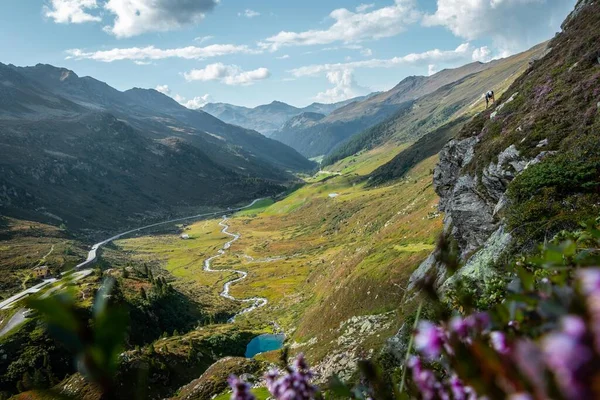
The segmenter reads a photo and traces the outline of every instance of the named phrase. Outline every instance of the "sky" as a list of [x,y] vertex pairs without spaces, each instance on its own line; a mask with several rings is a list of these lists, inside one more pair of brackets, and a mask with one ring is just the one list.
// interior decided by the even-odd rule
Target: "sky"
[[483,62],[517,53],[554,36],[563,20],[574,7],[575,0],[253,0],[4,0],[0,21],[0,62],[22,66],[44,63],[71,69],[81,76],[92,76],[120,90],[136,87],[157,89],[190,108],[198,108],[209,102],[223,102],[252,107],[277,100],[301,107],[316,101],[331,103],[374,92],[388,90],[409,75],[430,75],[442,69],[456,67],[475,61]]

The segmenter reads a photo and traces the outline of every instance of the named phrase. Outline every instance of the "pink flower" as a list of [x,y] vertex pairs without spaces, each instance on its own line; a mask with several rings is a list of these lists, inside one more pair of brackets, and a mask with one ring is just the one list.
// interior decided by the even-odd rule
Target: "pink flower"
[[450,330],[456,334],[460,340],[468,340],[469,332],[471,327],[468,321],[459,316],[456,316],[451,319],[449,324]]
[[600,293],[600,268],[585,268],[587,269],[582,269],[577,272],[577,275],[580,282],[583,293],[587,296]]
[[492,347],[499,353],[505,355],[510,353],[510,348],[507,342],[506,335],[502,332],[498,331],[490,332],[490,339]]
[[580,339],[585,335],[587,331],[585,321],[581,318],[577,316],[571,315],[566,315],[561,320],[561,328],[563,332],[575,339]]
[[317,392],[317,388],[311,384],[312,373],[309,369],[308,365],[305,360],[303,354],[299,354],[287,375],[281,376],[277,370],[271,370],[265,377],[269,392],[278,400],[306,400],[313,399]]
[[250,385],[245,382],[236,376],[232,375],[228,378],[228,382],[232,390],[231,400],[255,400],[255,396],[251,393],[250,389]]
[[445,335],[441,328],[428,321],[421,321],[418,326],[416,335],[415,336],[415,348],[420,352],[430,359],[434,359],[440,356],[445,342]]

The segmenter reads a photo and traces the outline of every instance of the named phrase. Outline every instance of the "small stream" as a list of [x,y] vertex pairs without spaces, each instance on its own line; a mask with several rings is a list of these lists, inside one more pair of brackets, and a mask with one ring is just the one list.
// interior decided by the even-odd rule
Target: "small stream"
[[241,237],[239,234],[235,234],[228,232],[229,227],[226,223],[228,219],[227,216],[223,216],[222,221],[218,223],[223,228],[221,232],[234,238],[225,243],[223,247],[213,256],[204,261],[204,270],[208,272],[232,272],[237,273],[238,277],[226,282],[220,295],[222,297],[235,301],[246,303],[251,303],[251,305],[233,316],[228,322],[234,322],[236,318],[240,315],[248,313],[256,309],[264,306],[268,304],[268,300],[266,298],[256,297],[245,299],[237,299],[230,294],[230,286],[247,278],[248,274],[247,272],[233,269],[212,269],[211,262],[215,259],[222,256],[231,246],[235,242]]

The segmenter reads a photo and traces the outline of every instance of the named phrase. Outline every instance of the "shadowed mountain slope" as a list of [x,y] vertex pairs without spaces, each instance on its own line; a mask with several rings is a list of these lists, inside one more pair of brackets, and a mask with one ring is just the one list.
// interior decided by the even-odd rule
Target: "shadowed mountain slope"
[[253,131],[229,125],[203,112],[186,109],[170,98],[153,90],[133,89],[124,93],[92,78],[80,78],[71,71],[46,65],[24,68],[0,65],[0,208],[3,214],[66,225],[75,228],[112,228],[125,225],[139,225],[144,219],[153,220],[183,213],[194,213],[198,206],[225,206],[281,192],[285,185],[296,180],[288,171],[309,170],[314,165],[292,149]]

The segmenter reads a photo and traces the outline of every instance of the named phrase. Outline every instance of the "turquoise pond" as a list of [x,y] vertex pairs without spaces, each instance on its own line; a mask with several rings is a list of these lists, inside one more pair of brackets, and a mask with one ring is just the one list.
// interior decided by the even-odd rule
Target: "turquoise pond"
[[250,358],[254,357],[257,354],[270,351],[278,350],[282,348],[285,337],[283,334],[264,334],[259,336],[258,336],[251,340],[246,349],[245,357]]

